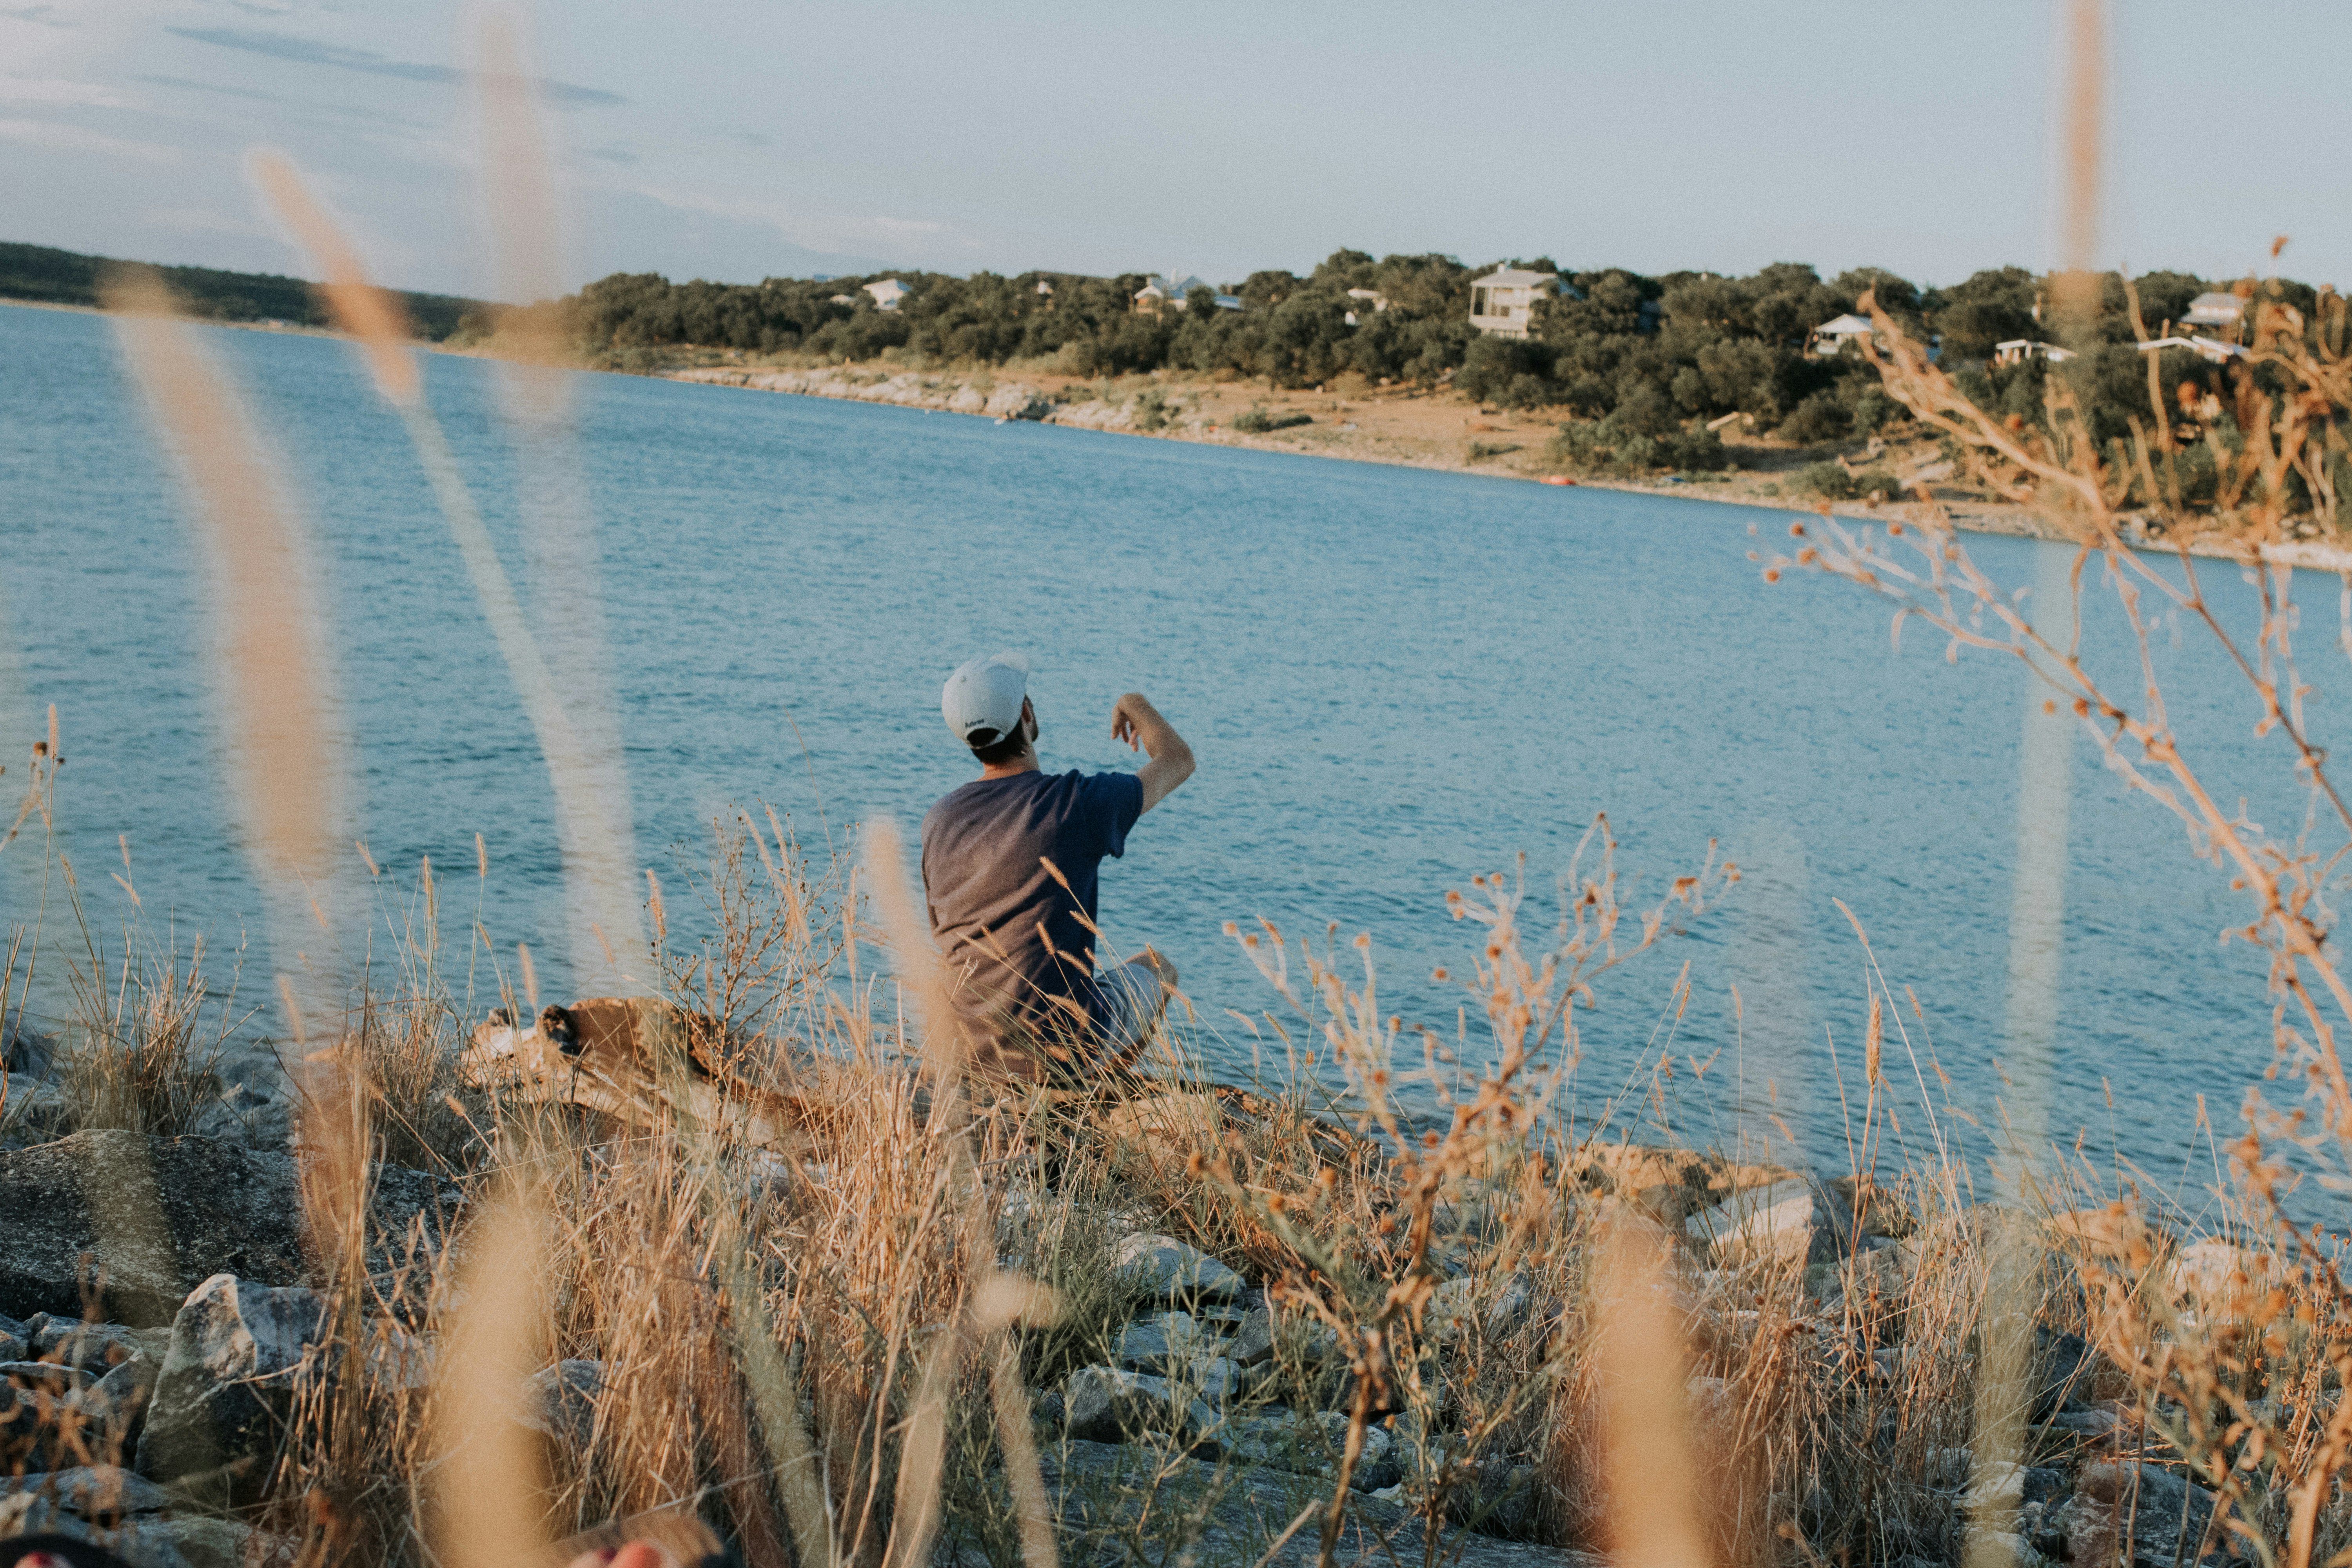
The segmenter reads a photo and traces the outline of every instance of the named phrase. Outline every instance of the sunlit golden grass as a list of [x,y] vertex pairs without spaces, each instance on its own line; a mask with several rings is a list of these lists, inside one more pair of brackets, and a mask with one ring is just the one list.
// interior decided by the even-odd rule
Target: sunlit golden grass
[[[548,759],[572,868],[626,990],[656,993],[630,1114],[459,1075],[477,985],[447,973],[431,868],[389,954],[342,947],[311,979],[348,1005],[290,1007],[304,1098],[297,1147],[330,1331],[295,1381],[257,1521],[306,1564],[552,1563],[586,1531],[689,1542],[709,1531],[754,1565],[1047,1568],[1058,1559],[1259,1568],[1313,1524],[1324,1563],[1386,1548],[1433,1568],[1472,1531],[1606,1553],[1632,1568],[1797,1568],[1917,1562],[2020,1568],[2019,1531],[2084,1564],[2134,1562],[2141,1488],[2095,1495],[2092,1468],[2137,1458],[2212,1488],[2225,1501],[2171,1568],[2223,1549],[2272,1568],[2335,1562],[2352,1538],[2340,1473],[2352,1449],[2352,1331],[2332,1233],[2298,1208],[2300,1171],[2340,1161],[2352,1100],[2336,1047],[2352,999],[2326,942],[2335,856],[2263,836],[2181,752],[2157,687],[2112,692],[2041,631],[1938,524],[1880,539],[1811,520],[1766,575],[1814,567],[1880,594],[1962,646],[2022,658],[2255,906],[2243,935],[2272,952],[2279,1060],[2313,1097],[2300,1110],[2255,1104],[2202,1233],[2158,1192],[2039,1149],[2004,1151],[2032,1178],[1986,1205],[1942,1131],[1914,1163],[1884,1135],[1908,1103],[1888,1058],[1906,1054],[1927,1121],[1929,1075],[1856,922],[1872,978],[1849,1167],[1785,1171],[1659,1135],[1680,1088],[1664,1058],[1598,1117],[1578,1092],[1592,983],[1702,921],[1738,877],[1709,851],[1648,909],[1623,909],[1607,822],[1587,837],[1548,935],[1517,877],[1479,875],[1446,905],[1468,934],[1464,1033],[1443,1037],[1383,1008],[1370,934],[1344,948],[1229,927],[1270,988],[1265,1021],[1287,1068],[1240,1091],[1207,1081],[1196,1025],[1171,1026],[1132,1079],[1085,1095],[978,1080],[891,832],[870,828],[862,864],[812,866],[781,821],[730,823],[692,883],[702,912],[675,927],[649,873],[644,921],[593,646],[542,647],[426,403],[396,312],[286,159],[258,156],[254,177],[327,278],[321,292],[407,425]],[[2338,300],[2308,323],[2261,291],[2218,508],[2194,518],[2180,505],[2165,407],[2120,450],[2089,442],[2059,375],[2041,427],[1978,411],[1882,313],[1886,386],[2000,494],[2043,508],[2082,545],[2074,590],[2106,588],[2144,646],[2150,601],[2222,641],[2330,830],[2352,826],[2306,718],[2289,574],[2258,552],[2332,494],[2348,392]],[[126,274],[110,296],[126,356],[185,476],[222,633],[217,700],[250,850],[284,887],[339,875],[342,769],[299,517],[242,407],[153,279]],[[243,1019],[200,962],[130,928],[111,952],[82,926],[72,1068],[48,1128],[199,1129],[216,1055]],[[1119,1480],[1063,1424],[1071,1373],[1103,1364],[1150,1293],[1113,1261],[1126,1237],[1175,1236],[1245,1273],[1272,1314],[1267,1361],[1193,1421],[1206,1368],[1177,1369],[1169,1407],[1128,1412]],[[479,33],[480,128],[504,290],[529,303],[560,282],[548,153],[511,26],[491,16]],[[501,329],[519,354],[509,409],[541,458],[532,545],[559,590],[587,559],[585,510],[564,489],[562,346],[527,308]],[[2094,0],[2070,12],[2062,315],[2096,253],[2104,20]],[[2241,540],[2263,600],[2252,636],[2223,626],[2182,554],[2174,576],[2126,548],[2150,520]],[[385,1250],[366,1198],[388,1163],[446,1171],[467,1190],[467,1220],[442,1246]],[[80,1460],[121,1458],[121,1434],[41,1394],[31,1422]],[[712,1061],[800,1120],[778,1141],[690,1081]],[[2063,1530],[2003,1487],[2045,1461],[2081,1480]],[[1801,1229],[1757,1228],[1715,1206],[1795,1186],[1807,1205]],[[1282,1409],[1330,1416],[1271,1469],[1251,1433]],[[11,937],[0,1000],[22,1022],[38,931]],[[1217,1508],[1270,1473],[1288,1478],[1282,1509],[1238,1525]],[[56,721],[10,833],[55,806]],[[1392,1462],[1394,1492],[1369,1501],[1351,1482]],[[2099,1433],[2047,1420],[2064,1403]]]

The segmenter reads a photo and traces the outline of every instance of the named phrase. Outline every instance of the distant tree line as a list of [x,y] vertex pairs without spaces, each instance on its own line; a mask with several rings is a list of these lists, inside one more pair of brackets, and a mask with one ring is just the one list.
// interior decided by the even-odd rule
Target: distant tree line
[[[1867,436],[1901,413],[1857,353],[1825,357],[1810,351],[1813,331],[1870,294],[1908,333],[1940,344],[1941,363],[1984,407],[2040,420],[2048,362],[1994,364],[1997,343],[2056,340],[2043,308],[2044,279],[2019,267],[1985,270],[1953,287],[1924,289],[1885,270],[1855,269],[1824,281],[1809,265],[1779,263],[1747,277],[1559,269],[1547,257],[1497,263],[1559,274],[1567,289],[1538,305],[1527,340],[1481,335],[1468,325],[1470,281],[1486,272],[1439,255],[1373,257],[1341,249],[1304,276],[1271,269],[1226,287],[1244,308],[1215,310],[1204,289],[1183,311],[1142,315],[1131,308],[1144,275],[1095,278],[1047,272],[962,277],[912,271],[822,280],[772,279],[756,285],[675,284],[654,273],[609,276],[562,303],[583,350],[625,367],[681,344],[865,362],[890,350],[911,363],[991,365],[1021,359],[1083,376],[1171,370],[1265,377],[1281,387],[1317,386],[1352,372],[1373,383],[1450,384],[1472,397],[1515,409],[1558,408],[1570,416],[1560,458],[1590,468],[1706,468],[1726,460],[1707,424],[1731,415],[1747,428],[1805,444]],[[2119,438],[2147,405],[2147,369],[2135,346],[2122,279],[2110,275],[2090,351],[2063,367],[2102,441]],[[2157,334],[2212,284],[2187,274],[2158,271],[2135,279],[2144,322]],[[2168,397],[2181,379],[2213,380],[2213,368],[2186,351],[2165,351],[2159,371]],[[912,289],[895,310],[877,310],[862,286],[892,276]],[[2309,312],[2315,291],[2284,283],[2282,296]],[[1349,292],[1370,289],[1385,306]]]
[[[330,323],[305,280],[282,276],[171,266],[156,268],[194,315],[225,321],[283,321],[301,326],[324,327]],[[106,271],[122,264],[108,258],[26,244],[0,243],[0,298],[94,306]],[[466,315],[485,309],[479,301],[435,294],[401,292],[417,336],[436,342],[452,336]]]

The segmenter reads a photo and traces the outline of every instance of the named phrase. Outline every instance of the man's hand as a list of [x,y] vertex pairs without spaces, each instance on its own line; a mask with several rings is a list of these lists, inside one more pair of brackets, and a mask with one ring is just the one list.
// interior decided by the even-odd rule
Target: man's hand
[[1147,812],[1192,775],[1196,766],[1191,748],[1141,693],[1129,692],[1116,701],[1110,727],[1113,737],[1146,752],[1150,760],[1137,773],[1144,788],[1142,810]]

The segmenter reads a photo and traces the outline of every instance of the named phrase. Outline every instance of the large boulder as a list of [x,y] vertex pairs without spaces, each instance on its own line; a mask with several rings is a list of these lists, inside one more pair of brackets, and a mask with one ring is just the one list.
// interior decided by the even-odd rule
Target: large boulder
[[[1313,1521],[1275,1546],[1283,1526],[1322,1490],[1322,1482],[1289,1472],[1182,1458],[1130,1447],[1072,1441],[1045,1447],[1039,1458],[1059,1529],[1066,1540],[1112,1542],[1132,1540],[1141,1529],[1170,1561],[1258,1563],[1264,1568],[1313,1568],[1319,1557],[1320,1521]],[[1605,1560],[1594,1554],[1448,1529],[1433,1542],[1406,1502],[1360,1493],[1347,1511],[1338,1545],[1339,1561],[1354,1564],[1443,1561],[1457,1568],[1606,1568]]]
[[[1319,1477],[1336,1473],[1345,1445],[1350,1417],[1337,1412],[1297,1413],[1277,1410],[1261,1415],[1232,1418],[1217,1434],[1218,1447],[1239,1465]],[[1373,1491],[1393,1484],[1401,1478],[1390,1433],[1379,1425],[1368,1425],[1349,1487],[1356,1491]]]
[[2226,1563],[2229,1531],[2221,1526],[2208,1531],[2217,1500],[2214,1493],[2154,1464],[2102,1460],[2084,1465],[2077,1479],[2077,1489],[2061,1511],[2073,1561],[2079,1563],[2116,1563],[2123,1559],[2122,1541],[2129,1539],[2131,1562],[2150,1568],[2168,1568],[2189,1563],[2192,1542],[2206,1546],[2205,1563]]
[[1122,1331],[1115,1352],[1118,1363],[1128,1368],[1164,1375],[1181,1371],[1217,1353],[1221,1343],[1213,1333],[1187,1312],[1171,1311],[1132,1322]]
[[162,1511],[171,1501],[163,1489],[146,1479],[116,1467],[100,1466],[0,1477],[0,1497],[27,1494],[46,1499],[66,1511],[92,1522],[110,1523],[131,1515]]
[[[44,1312],[79,1321],[91,1294],[100,1318],[144,1329],[170,1324],[191,1291],[214,1274],[227,1273],[261,1285],[291,1286],[312,1278],[311,1255],[306,1248],[297,1163],[289,1157],[203,1137],[153,1138],[126,1131],[86,1131],[49,1143],[0,1155],[0,1211],[8,1220],[0,1246],[0,1312],[21,1317]],[[379,1251],[397,1254],[418,1222],[436,1236],[459,1204],[455,1184],[400,1166],[378,1169],[372,1209]]]
[[173,1321],[170,1346],[152,1394],[137,1450],[136,1469],[215,1505],[247,1506],[259,1500],[308,1351],[320,1342],[326,1323],[322,1298],[301,1287],[271,1288],[222,1274],[206,1280],[192,1294]]
[[1065,1417],[1071,1438],[1112,1443],[1149,1434],[1176,1435],[1188,1441],[1213,1429],[1218,1421],[1213,1411],[1201,1399],[1188,1397],[1166,1378],[1106,1366],[1092,1366],[1071,1373],[1063,1388]]
[[1684,1226],[1687,1238],[1701,1246],[1711,1246],[1717,1260],[1729,1264],[1777,1261],[1796,1266],[1836,1260],[1843,1244],[1850,1243],[1852,1221],[1833,1194],[1804,1178],[1793,1178],[1736,1192],[1721,1203],[1688,1216]]
[[1246,1281],[1231,1268],[1184,1242],[1160,1234],[1139,1234],[1125,1237],[1114,1249],[1112,1266],[1129,1282],[1155,1300],[1174,1302],[1231,1299],[1246,1289]]

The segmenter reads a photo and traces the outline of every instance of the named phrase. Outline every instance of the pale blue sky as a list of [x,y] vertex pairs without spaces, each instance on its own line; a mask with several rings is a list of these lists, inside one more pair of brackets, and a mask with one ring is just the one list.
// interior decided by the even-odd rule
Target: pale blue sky
[[[1886,267],[1923,282],[1951,282],[1983,266],[2054,262],[2050,129],[2059,64],[2059,0],[1918,4],[1738,0],[1481,6],[1235,5],[801,5],[747,0],[568,0],[531,18],[572,229],[565,269],[573,282],[621,268],[739,280],[875,263],[947,269],[1187,270],[1226,280],[1266,266],[1303,269],[1334,248],[1449,252],[1471,262],[1543,252],[1570,266],[1744,271],[1777,259]],[[461,293],[490,289],[463,79],[474,11],[445,0],[0,0],[0,237],[164,261],[299,271],[243,182],[244,149],[271,143],[313,172],[389,282]],[[2274,233],[2294,237],[2283,269],[2313,281],[2352,281],[2352,102],[2338,86],[2352,16],[2343,0],[2124,0],[2113,16],[2105,259],[2227,275],[2256,268]]]

